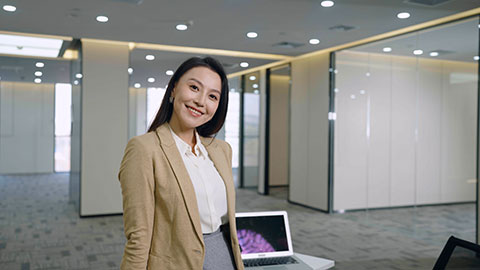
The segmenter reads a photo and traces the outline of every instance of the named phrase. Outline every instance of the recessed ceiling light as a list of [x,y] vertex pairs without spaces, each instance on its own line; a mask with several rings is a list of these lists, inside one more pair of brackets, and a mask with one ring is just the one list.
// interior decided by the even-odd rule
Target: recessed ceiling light
[[315,45],[319,44],[321,42],[319,41],[321,40],[317,39],[313,38],[315,39],[310,39],[309,42],[310,44]]
[[129,67],[127,70],[129,75],[130,73],[130,76],[133,72],[133,68]]
[[383,50],[383,52],[391,52],[392,50],[392,48],[390,47],[385,47],[381,50]]
[[334,4],[334,2],[332,1],[322,1],[321,4],[322,7],[332,7]]
[[352,94],[350,97],[352,99],[356,99],[356,96]]
[[140,88],[141,86],[141,84],[139,83],[135,83],[134,86],[136,88]]
[[3,10],[4,10],[8,12],[14,12],[16,11],[16,7],[12,5],[5,5],[3,6]]
[[78,85],[79,83],[78,79],[77,81],[76,79],[74,82],[74,85]]
[[40,83],[43,81],[39,78],[35,78],[34,81],[36,83]]
[[153,55],[146,55],[145,58],[146,60],[151,61],[155,59],[155,56]]
[[414,50],[413,53],[415,55],[422,55],[423,54],[423,50],[417,49],[418,50]]
[[479,56],[475,56],[472,58],[476,61],[478,61],[480,58]]
[[43,75],[44,74],[40,71],[36,71],[34,74],[34,75],[39,77]]
[[256,79],[256,77],[252,75],[252,76],[249,77],[250,81],[251,79],[252,81]]
[[397,18],[402,19],[406,19],[410,17],[410,13],[406,12],[402,12],[397,14]]
[[173,70],[168,70],[164,73],[166,73],[166,75],[170,76],[174,74]]
[[42,62],[38,62],[34,65],[39,68],[43,68],[44,67],[44,63]]
[[254,38],[258,37],[258,33],[254,32],[249,32],[245,35],[249,38]]
[[432,52],[431,52],[428,54],[432,57],[435,57],[439,55],[439,53],[434,51]]
[[150,77],[146,80],[150,83],[154,83],[155,82],[155,78],[151,77]]
[[98,22],[102,22],[103,23],[108,22],[109,18],[107,16],[101,15],[99,16],[97,16],[96,19]]
[[363,95],[367,92],[365,90],[361,90],[359,91],[361,95]]
[[371,75],[370,72],[367,72],[365,75],[368,77]]
[[254,94],[259,94],[259,90],[254,90]]
[[245,68],[249,66],[249,63],[247,62],[241,62],[240,65],[242,68]]
[[184,31],[188,29],[188,26],[185,24],[178,24],[177,26],[176,24],[176,29],[180,31]]
[[84,76],[80,73],[77,73],[75,76],[76,78],[80,79]]
[[258,88],[258,84],[253,84],[252,87],[254,88]]

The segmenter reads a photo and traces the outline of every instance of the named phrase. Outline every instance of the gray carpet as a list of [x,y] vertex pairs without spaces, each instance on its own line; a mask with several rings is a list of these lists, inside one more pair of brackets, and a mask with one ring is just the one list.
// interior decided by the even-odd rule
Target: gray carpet
[[[259,196],[255,191],[242,189],[237,191],[237,211],[288,210],[295,250],[299,252],[336,260],[336,269],[431,269],[444,244],[451,234],[473,242],[475,235],[475,204],[468,204],[354,212],[330,215],[287,203],[285,199],[287,190],[283,188],[274,188],[271,196]],[[80,219],[73,205],[68,202],[68,174],[49,174],[47,175],[32,175],[0,176],[0,269],[118,269],[125,243],[121,216],[114,216]]]

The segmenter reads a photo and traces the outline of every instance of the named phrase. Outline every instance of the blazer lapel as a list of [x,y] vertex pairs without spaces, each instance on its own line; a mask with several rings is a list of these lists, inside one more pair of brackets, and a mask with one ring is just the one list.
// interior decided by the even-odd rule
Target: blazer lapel
[[198,207],[196,199],[196,194],[187,170],[186,169],[182,157],[181,157],[170,130],[167,124],[162,124],[156,131],[161,143],[161,145],[175,175],[188,211],[192,223],[199,239],[203,244],[203,238]]

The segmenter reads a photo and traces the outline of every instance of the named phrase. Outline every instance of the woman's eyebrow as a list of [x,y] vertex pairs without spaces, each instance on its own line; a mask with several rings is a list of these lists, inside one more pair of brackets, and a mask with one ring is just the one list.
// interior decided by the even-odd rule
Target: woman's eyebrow
[[[190,78],[187,80],[192,80],[198,83],[199,85],[200,83],[200,86],[204,87],[203,83],[200,81],[194,78]],[[220,95],[221,93],[221,91],[216,89],[211,89],[211,90],[219,93]]]
[[189,78],[189,80],[192,80],[196,82],[202,86],[203,88],[203,83],[200,81],[194,78]]

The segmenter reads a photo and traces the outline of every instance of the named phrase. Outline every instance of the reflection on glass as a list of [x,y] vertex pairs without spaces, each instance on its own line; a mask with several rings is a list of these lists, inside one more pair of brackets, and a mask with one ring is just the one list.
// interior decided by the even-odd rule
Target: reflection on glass
[[243,150],[244,158],[243,179],[244,187],[256,187],[258,184],[259,157],[260,115],[260,96],[258,91],[254,86],[259,84],[259,71],[245,76],[249,80],[245,80],[244,99],[243,109],[244,109],[243,121],[244,129],[244,141]]
[[359,209],[467,202],[475,202],[475,184],[468,181],[476,178],[476,147],[478,75],[478,63],[471,58],[478,53],[478,18],[474,18],[337,52],[335,66],[340,71],[335,77],[335,86],[342,91],[335,91],[335,108],[336,114],[334,148],[334,210],[345,209]]
[[72,90],[71,84],[55,84],[55,150],[54,154],[55,162],[55,172],[69,172],[71,167],[70,164],[70,156],[71,116]]
[[147,130],[151,124],[155,117],[160,107],[162,101],[165,94],[166,89],[164,88],[147,88]]
[[239,157],[240,151],[239,147],[240,123],[240,102],[241,88],[240,77],[236,77],[229,80],[229,84],[230,88],[228,110],[226,118],[224,127],[225,131],[225,141],[229,143],[232,148],[232,164],[234,183],[237,188],[239,185]]

